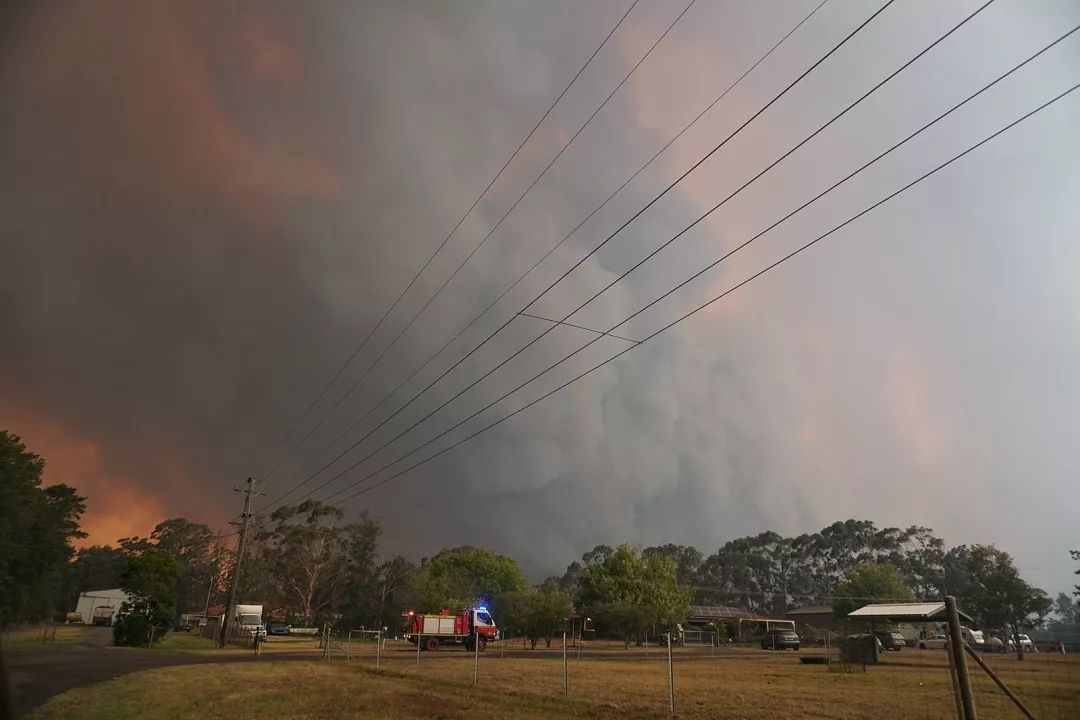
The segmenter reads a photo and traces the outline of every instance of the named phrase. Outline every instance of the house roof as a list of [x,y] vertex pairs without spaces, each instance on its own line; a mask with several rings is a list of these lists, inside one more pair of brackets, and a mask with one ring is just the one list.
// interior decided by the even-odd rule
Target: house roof
[[753,616],[750,612],[733,606],[709,606],[691,605],[689,608],[691,618],[706,619],[751,619]]
[[813,605],[811,606],[805,606],[791,610],[784,614],[788,616],[795,615],[807,615],[828,614],[832,614],[834,609],[829,605]]
[[[933,621],[942,621],[946,619],[945,602],[925,602],[923,603],[902,603],[870,604],[849,613],[847,617],[856,618],[879,618],[902,622]],[[972,618],[961,611],[960,615],[963,620],[970,622]]]

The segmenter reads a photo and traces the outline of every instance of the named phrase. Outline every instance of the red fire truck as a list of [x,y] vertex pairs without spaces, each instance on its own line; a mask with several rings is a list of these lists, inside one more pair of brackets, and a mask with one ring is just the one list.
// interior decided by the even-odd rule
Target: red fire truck
[[483,651],[488,641],[498,639],[498,630],[488,610],[484,607],[475,607],[453,615],[447,608],[438,614],[420,614],[410,610],[403,614],[405,621],[405,639],[413,643],[419,643],[422,649],[436,652],[442,645],[461,644],[469,651],[474,650],[474,642],[478,642],[478,650]]

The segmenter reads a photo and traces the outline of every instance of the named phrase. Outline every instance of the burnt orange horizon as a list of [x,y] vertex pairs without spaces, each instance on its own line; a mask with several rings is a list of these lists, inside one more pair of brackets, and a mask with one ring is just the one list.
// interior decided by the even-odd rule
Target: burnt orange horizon
[[15,419],[4,422],[3,429],[19,436],[28,450],[45,458],[43,485],[67,484],[75,488],[78,494],[86,498],[86,511],[80,523],[87,537],[73,541],[76,548],[97,545],[115,545],[118,539],[137,535],[146,536],[167,514],[160,499],[137,488],[131,479],[107,469],[99,443],[49,419],[28,414],[16,415]]

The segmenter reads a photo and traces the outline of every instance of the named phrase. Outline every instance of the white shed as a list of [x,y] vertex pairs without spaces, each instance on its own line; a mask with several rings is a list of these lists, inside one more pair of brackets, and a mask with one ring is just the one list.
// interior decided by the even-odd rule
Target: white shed
[[82,624],[93,624],[95,611],[100,609],[99,616],[105,616],[105,608],[111,609],[108,615],[108,625],[112,624],[122,603],[128,600],[129,595],[120,588],[89,591],[80,594],[75,611],[80,615]]

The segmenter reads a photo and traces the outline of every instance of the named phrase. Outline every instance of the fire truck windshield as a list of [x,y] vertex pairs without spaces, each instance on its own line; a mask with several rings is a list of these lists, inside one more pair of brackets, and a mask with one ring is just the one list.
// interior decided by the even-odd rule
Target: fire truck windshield
[[477,620],[482,623],[489,625],[493,624],[491,617],[488,613],[482,611],[478,611],[476,615]]

